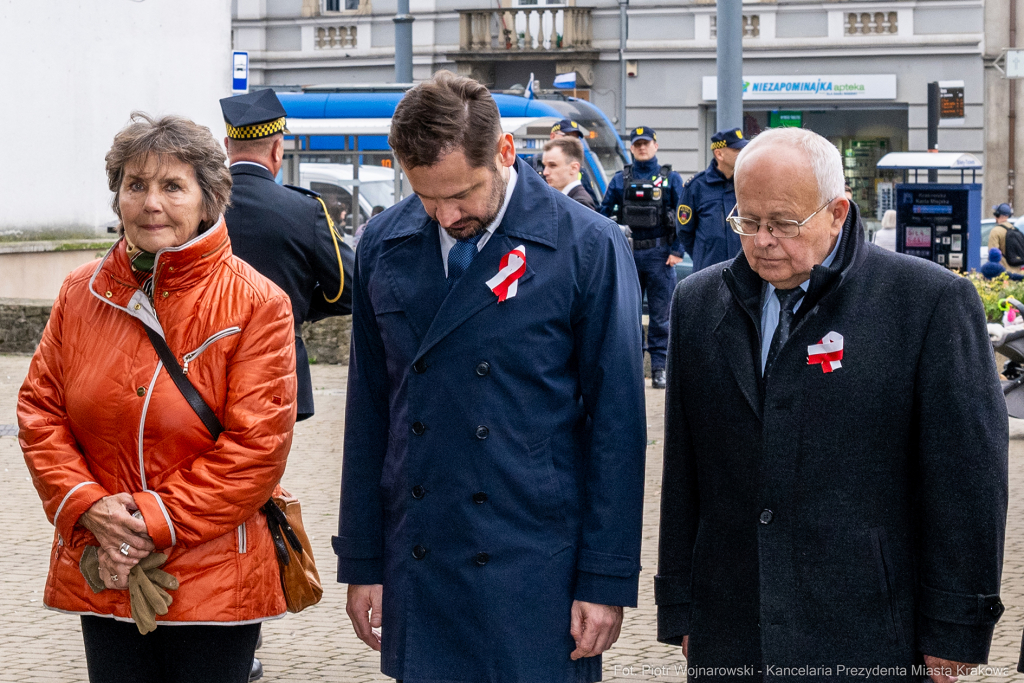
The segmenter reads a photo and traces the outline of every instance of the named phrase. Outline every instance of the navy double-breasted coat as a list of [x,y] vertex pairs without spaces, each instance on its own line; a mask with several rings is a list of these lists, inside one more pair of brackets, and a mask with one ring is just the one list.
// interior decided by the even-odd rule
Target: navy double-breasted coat
[[[414,195],[382,214],[368,226],[357,255],[339,532],[334,541],[340,583],[383,584],[382,672],[405,681],[580,682],[601,680],[600,656],[571,662],[570,609],[573,600],[632,607],[637,596],[646,438],[638,280],[629,247],[615,224],[551,188],[531,169],[517,161],[518,181],[501,224],[449,293],[442,264],[438,228]],[[527,265],[516,296],[500,303],[485,283],[499,271],[501,257],[524,245]]]

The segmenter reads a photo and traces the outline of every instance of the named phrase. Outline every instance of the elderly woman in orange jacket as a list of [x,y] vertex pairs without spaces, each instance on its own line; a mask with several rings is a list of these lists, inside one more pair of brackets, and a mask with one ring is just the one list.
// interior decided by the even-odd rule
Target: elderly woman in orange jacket
[[[286,611],[272,538],[261,510],[284,472],[297,408],[292,315],[288,298],[279,288],[233,255],[222,215],[230,195],[231,180],[223,153],[208,129],[180,117],[151,118],[138,112],[116,138],[106,158],[108,181],[124,234],[100,261],[79,268],[65,280],[19,396],[18,415],[24,456],[55,533],[43,603],[51,609],[80,615],[91,681],[247,681],[261,621],[281,616]],[[151,553],[166,555],[162,584],[173,601],[156,620],[160,627],[143,636],[134,624],[129,579],[133,566],[153,568],[160,562]],[[164,369],[144,326],[161,335],[225,430],[215,439]]]

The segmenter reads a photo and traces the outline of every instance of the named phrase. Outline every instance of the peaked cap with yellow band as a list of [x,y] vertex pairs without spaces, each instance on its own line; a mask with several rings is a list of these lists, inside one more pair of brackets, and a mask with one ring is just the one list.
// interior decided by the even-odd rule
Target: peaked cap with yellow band
[[286,133],[286,112],[273,90],[265,89],[250,93],[222,99],[220,102],[229,138],[237,140],[250,140],[263,138],[282,132]]
[[711,138],[711,149],[713,150],[725,148],[742,149],[749,141],[745,139],[741,129],[736,128],[716,132]]

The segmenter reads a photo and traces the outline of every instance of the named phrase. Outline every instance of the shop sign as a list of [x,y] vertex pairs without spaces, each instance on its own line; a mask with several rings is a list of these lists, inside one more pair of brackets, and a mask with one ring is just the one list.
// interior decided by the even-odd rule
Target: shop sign
[[[896,74],[870,74],[869,75],[743,76],[743,100],[836,100],[847,99],[896,100]],[[717,76],[705,76],[702,83],[703,99],[709,101],[717,101]]]

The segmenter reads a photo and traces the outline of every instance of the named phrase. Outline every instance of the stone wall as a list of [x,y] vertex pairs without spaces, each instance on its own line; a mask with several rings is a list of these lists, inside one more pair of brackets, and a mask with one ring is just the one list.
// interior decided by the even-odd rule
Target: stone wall
[[349,360],[349,348],[351,332],[351,316],[342,316],[329,318],[315,323],[304,323],[302,331],[302,336],[311,363],[347,365]]
[[27,299],[0,299],[0,353],[33,353],[40,340],[52,307],[52,301]]
[[[0,353],[33,353],[40,340],[52,307],[52,301],[25,299],[0,299]],[[311,362],[325,364],[348,364],[351,325],[351,315],[331,318],[315,323],[306,323],[303,327],[303,338]]]

